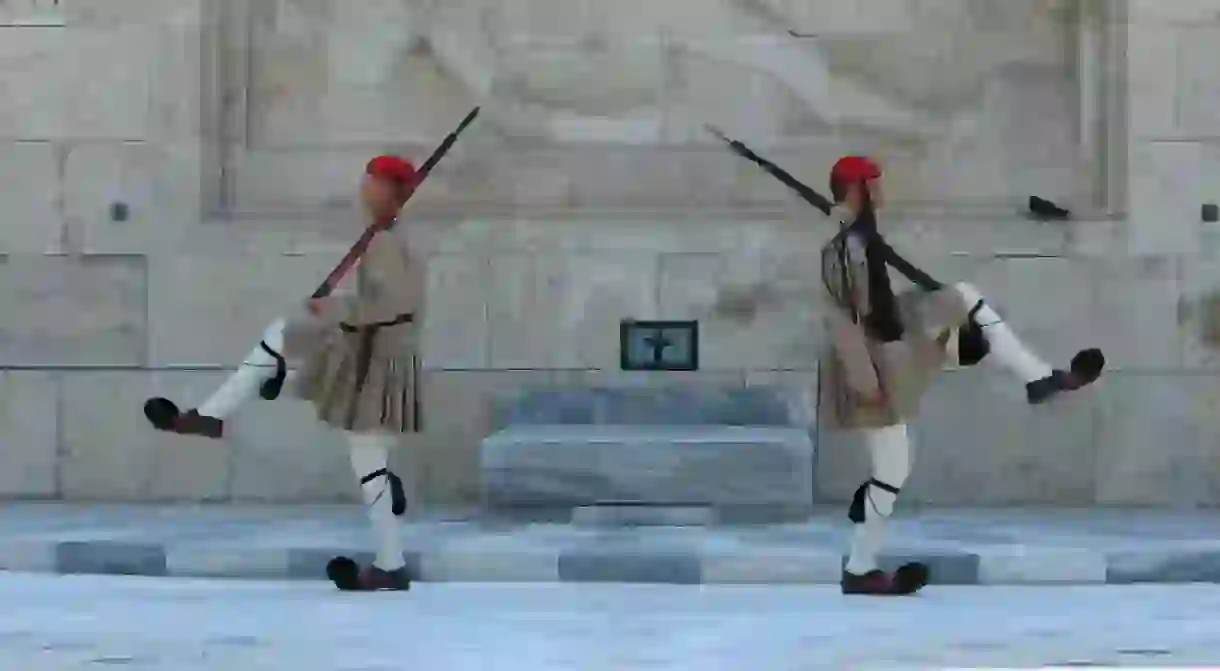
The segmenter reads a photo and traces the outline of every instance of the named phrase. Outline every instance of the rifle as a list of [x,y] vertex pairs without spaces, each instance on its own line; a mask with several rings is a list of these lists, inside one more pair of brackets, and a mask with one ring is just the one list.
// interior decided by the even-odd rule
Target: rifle
[[833,206],[831,201],[798,180],[789,173],[772,162],[758,155],[739,141],[730,138],[717,128],[709,124],[705,124],[706,129],[728,144],[734,152],[755,163],[798,194],[807,202],[828,216]]
[[[371,226],[366,229],[362,235],[314,292],[312,298],[323,298],[330,295],[338,284],[367,250],[374,236],[380,229]],[[450,133],[431,155],[417,173],[416,190],[447,152],[451,149],[458,137],[477,116],[481,107],[475,107],[461,122],[454,131]]]

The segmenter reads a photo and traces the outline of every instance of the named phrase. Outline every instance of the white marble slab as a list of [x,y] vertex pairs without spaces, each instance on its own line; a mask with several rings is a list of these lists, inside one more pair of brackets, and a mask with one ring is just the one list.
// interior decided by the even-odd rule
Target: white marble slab
[[481,466],[486,502],[492,506],[575,506],[614,501],[717,506],[810,506],[813,502],[814,447],[806,430],[779,427],[534,425],[507,428],[483,440]]

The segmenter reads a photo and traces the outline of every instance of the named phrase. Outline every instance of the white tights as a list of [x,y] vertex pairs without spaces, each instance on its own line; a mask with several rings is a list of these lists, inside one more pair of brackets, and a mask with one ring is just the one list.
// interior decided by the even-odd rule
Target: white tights
[[[275,376],[277,360],[264,349],[263,345],[278,353],[283,351],[285,319],[278,319],[267,327],[263,333],[261,343],[250,351],[243,363],[197,410],[202,415],[223,419],[257,396],[263,383]],[[393,500],[388,476],[378,476],[361,485],[362,495],[373,530],[377,547],[375,565],[389,572],[405,565],[398,532],[399,525],[393,512]],[[395,436],[376,433],[347,433],[352,468],[358,483],[367,475],[388,468],[389,451],[397,441]],[[291,370],[285,384],[291,384]]]
[[876,557],[883,543],[886,521],[892,512],[898,494],[874,483],[878,482],[895,490],[901,489],[910,473],[911,461],[911,448],[905,423],[883,428],[868,430],[864,438],[870,455],[873,479],[856,495],[862,502],[864,520],[854,524],[850,553],[846,569],[853,574],[862,575],[877,568]]
[[263,344],[277,353],[283,352],[285,319],[278,319],[264,330],[261,343],[252,349],[241,365],[198,409],[200,415],[221,419],[225,419],[245,403],[253,399],[258,393],[262,384],[276,375],[277,360],[263,348]]
[[[846,569],[853,574],[861,575],[878,568],[876,558],[884,540],[886,521],[892,513],[899,492],[909,475],[911,467],[911,447],[906,424],[866,430],[865,441],[871,463],[871,480],[858,491],[852,507],[862,509],[863,519],[854,524],[849,558]],[[970,310],[982,303],[975,316],[991,349],[989,357],[1027,384],[1051,375],[1052,368],[1030,351],[987,303],[976,287],[961,282],[953,287]]]
[[977,288],[967,283],[958,283],[953,288],[960,294],[968,309],[972,309],[982,301],[982,305],[975,316],[991,349],[990,355],[984,361],[992,359],[1020,379],[1024,384],[1042,379],[1051,375],[1052,371],[1051,367],[1030,351],[986,301]]
[[[405,565],[399,533],[399,525],[392,508],[391,488],[388,475],[371,479],[361,485],[362,495],[374,535],[377,549],[374,565],[384,570],[393,571]],[[349,443],[352,468],[358,483],[369,474],[388,468],[389,449],[396,443],[396,436],[374,433],[359,433],[347,432],[346,436]]]

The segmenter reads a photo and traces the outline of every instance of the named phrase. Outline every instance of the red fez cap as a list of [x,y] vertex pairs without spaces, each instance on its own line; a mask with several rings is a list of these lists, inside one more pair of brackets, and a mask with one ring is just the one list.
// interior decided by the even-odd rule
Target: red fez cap
[[388,180],[404,187],[414,186],[416,181],[416,171],[410,162],[397,156],[389,155],[383,155],[372,158],[366,165],[366,173],[371,176]]
[[831,181],[845,183],[854,183],[866,181],[880,177],[882,173],[880,168],[872,159],[862,156],[846,156],[839,159],[834,165],[831,172]]

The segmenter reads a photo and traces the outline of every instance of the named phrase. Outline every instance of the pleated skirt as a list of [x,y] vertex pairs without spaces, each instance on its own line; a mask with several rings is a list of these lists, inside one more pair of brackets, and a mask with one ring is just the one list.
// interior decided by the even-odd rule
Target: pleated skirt
[[419,382],[418,327],[410,322],[391,326],[331,327],[315,330],[312,334],[300,332],[286,337],[285,349],[300,356],[301,365],[294,384],[296,396],[312,403],[320,420],[331,426],[356,433],[414,433],[421,430]]
[[965,324],[968,318],[967,306],[951,287],[939,291],[929,292],[911,290],[898,294],[898,303],[906,333],[903,340],[889,343],[873,343],[870,347],[883,386],[887,391],[888,403],[878,406],[863,404],[848,384],[843,365],[830,347],[826,348],[821,360],[820,373],[819,416],[827,427],[837,429],[857,429],[880,428],[908,422],[915,418],[926,392],[947,363],[949,339],[953,329]]

